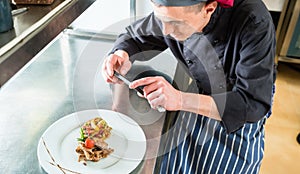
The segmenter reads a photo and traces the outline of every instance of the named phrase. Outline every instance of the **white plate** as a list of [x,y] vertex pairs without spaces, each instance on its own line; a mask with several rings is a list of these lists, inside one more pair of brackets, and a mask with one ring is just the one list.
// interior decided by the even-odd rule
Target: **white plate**
[[[108,174],[119,173],[129,173],[134,170],[143,159],[146,149],[146,139],[143,131],[137,123],[126,115],[112,111],[106,110],[87,110],[84,111],[73,113],[62,118],[51,125],[43,134],[39,141],[37,152],[39,162],[43,169],[48,173],[62,173],[59,167],[52,165],[53,161],[47,150],[47,148],[57,164],[64,168],[75,172],[87,174],[102,173]],[[102,117],[112,128],[111,136],[106,140],[109,146],[115,151],[106,158],[102,159],[98,162],[88,162],[86,166],[78,162],[78,157],[75,151],[78,144],[77,139],[80,135],[80,128],[83,123],[96,117]],[[64,171],[68,174],[67,170]],[[44,144],[45,141],[46,147]]]

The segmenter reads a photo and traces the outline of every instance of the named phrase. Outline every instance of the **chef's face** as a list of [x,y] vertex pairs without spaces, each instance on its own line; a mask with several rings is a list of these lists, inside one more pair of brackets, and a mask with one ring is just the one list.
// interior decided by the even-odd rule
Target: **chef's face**
[[173,7],[159,6],[153,3],[154,13],[157,18],[162,22],[163,28],[163,34],[172,36],[174,38],[179,41],[184,41],[194,33],[197,32],[201,32],[205,26],[206,26],[210,19],[211,15],[214,11],[217,5],[216,1],[208,4],[198,4],[193,6],[183,7]]

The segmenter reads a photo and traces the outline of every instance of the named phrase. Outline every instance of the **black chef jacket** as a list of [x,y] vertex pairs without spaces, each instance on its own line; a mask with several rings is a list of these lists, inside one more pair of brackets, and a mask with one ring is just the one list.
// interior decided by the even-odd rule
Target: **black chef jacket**
[[184,42],[177,41],[171,37],[162,35],[162,24],[152,13],[148,16],[134,23],[126,28],[127,32],[119,36],[112,51],[121,50],[125,50],[129,55],[131,61],[137,60],[148,60],[156,54],[144,54],[144,56],[133,56],[138,53],[153,50],[162,51],[168,48],[172,51],[175,57],[185,64],[188,68],[190,73],[197,82],[200,92],[212,96],[216,104],[222,119],[221,123],[225,128],[228,133],[235,131],[242,127],[245,122],[256,122],[265,116],[271,108],[272,89],[275,78],[274,62],[275,52],[275,31],[272,19],[265,6],[260,0],[235,0],[234,7],[225,9],[225,8],[218,7],[212,16],[210,21],[204,29],[202,33],[195,33]]

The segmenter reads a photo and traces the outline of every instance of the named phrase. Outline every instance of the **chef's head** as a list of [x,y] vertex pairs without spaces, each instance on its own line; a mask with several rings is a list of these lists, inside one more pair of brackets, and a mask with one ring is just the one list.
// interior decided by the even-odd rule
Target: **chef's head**
[[[162,22],[163,30],[163,35],[169,35],[180,41],[186,40],[189,37],[196,32],[202,32],[203,28],[207,25],[218,4],[218,2],[221,3],[220,1],[230,1],[231,5],[229,4],[227,5],[231,6],[233,5],[233,0],[151,0],[152,2],[155,16]],[[226,5],[228,4],[221,4]]]

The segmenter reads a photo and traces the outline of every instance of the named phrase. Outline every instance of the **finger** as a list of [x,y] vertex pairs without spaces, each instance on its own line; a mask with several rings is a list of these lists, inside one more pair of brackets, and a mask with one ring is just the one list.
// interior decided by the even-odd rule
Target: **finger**
[[123,84],[123,82],[114,76],[113,76],[111,80],[113,83]]
[[102,74],[103,74],[104,77],[106,81],[110,83],[113,82],[114,82],[114,78],[109,75],[107,70],[106,67],[105,67]]
[[147,100],[150,101],[155,100],[157,98],[161,97],[162,95],[161,91],[157,90],[155,91],[154,91],[150,93],[146,96]]
[[154,91],[159,90],[161,95],[162,92],[163,94],[163,90],[167,87],[168,87],[168,82],[166,81],[165,80],[163,77],[158,76],[154,78],[156,78],[156,81],[155,82],[150,84],[146,86],[144,86],[144,90],[143,88],[145,95],[146,96]]
[[106,81],[106,82],[111,83],[117,83],[121,84],[122,83],[119,79],[114,76],[110,77],[112,76],[109,76],[107,71],[105,67],[103,71],[102,69],[102,74],[104,78]]
[[144,93],[144,94],[146,97],[150,94],[159,89],[160,86],[159,86],[157,82],[153,82],[155,83],[152,83],[146,86],[145,85],[143,89]]
[[157,81],[157,78],[153,77],[144,77],[146,78],[142,78],[134,81],[128,86],[132,89],[133,89],[140,86],[146,86]]
[[127,73],[130,69],[132,65],[130,61],[125,61],[123,65],[121,66],[119,70],[121,75],[126,75]]
[[103,77],[106,82],[111,83],[112,81],[111,77],[108,75],[107,68],[106,67],[108,58],[106,58],[103,63],[102,66],[102,75]]
[[164,106],[164,102],[162,101],[164,101],[163,96],[159,96],[149,101],[148,99],[148,101],[151,107],[155,109],[159,106]]
[[119,81],[116,77],[112,76],[114,77],[111,77],[107,75],[107,77],[106,82],[111,83],[119,83],[120,84],[121,83],[120,80]]
[[110,76],[112,78],[114,74],[114,69],[116,65],[118,60],[118,56],[117,56],[113,54],[111,54],[108,59],[106,63],[107,72],[108,76]]

